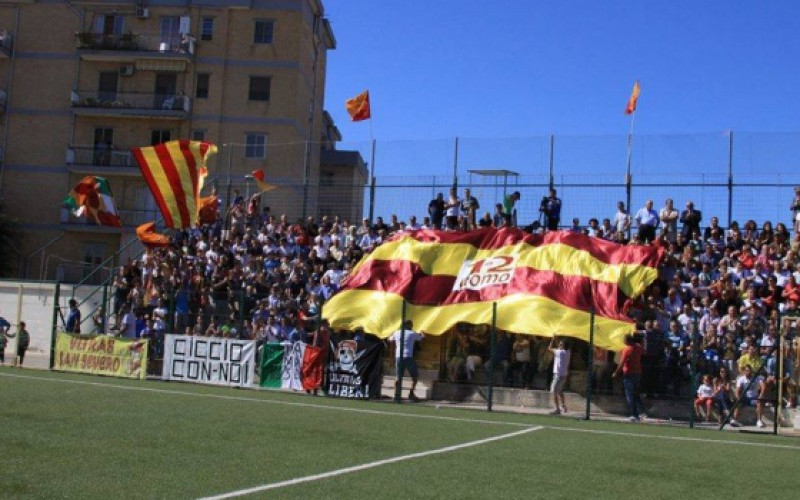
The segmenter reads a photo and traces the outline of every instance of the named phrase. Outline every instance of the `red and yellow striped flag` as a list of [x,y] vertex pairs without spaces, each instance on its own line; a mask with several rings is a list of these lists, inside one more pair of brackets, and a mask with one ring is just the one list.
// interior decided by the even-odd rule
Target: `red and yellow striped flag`
[[623,347],[625,334],[634,331],[634,323],[623,312],[624,302],[639,295],[658,276],[657,267],[663,252],[655,246],[624,246],[576,233],[556,231],[533,236],[512,227],[459,233],[424,230],[398,234],[377,248],[352,269],[342,288],[325,306],[322,314],[336,329],[352,329],[359,327],[384,339],[400,327],[403,300],[407,301],[406,317],[413,320],[415,330],[439,336],[458,322],[492,324],[492,302],[497,303],[497,328],[511,332],[547,336],[564,335],[588,340],[592,309],[595,313],[595,346],[617,350]]
[[369,91],[367,90],[353,98],[346,100],[346,109],[350,116],[353,122],[371,119],[371,109],[370,104]]
[[135,148],[133,152],[146,181],[164,218],[166,227],[181,229],[197,224],[198,198],[207,171],[205,163],[209,155],[217,152],[217,147],[210,143],[185,140],[176,140],[149,147]]
[[637,80],[634,85],[632,92],[625,110],[625,114],[629,115],[636,111],[637,103],[640,93],[640,84],[638,80]]

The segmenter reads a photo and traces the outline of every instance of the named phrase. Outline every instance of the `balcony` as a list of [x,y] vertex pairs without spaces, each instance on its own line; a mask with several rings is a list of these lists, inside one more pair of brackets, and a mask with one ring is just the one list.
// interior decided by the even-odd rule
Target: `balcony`
[[140,177],[140,171],[131,151],[113,146],[105,147],[83,146],[71,145],[66,152],[66,162],[69,172],[77,174],[94,174],[108,176],[113,175],[131,177]]
[[79,90],[71,92],[71,107],[76,115],[83,116],[125,118],[158,118],[174,120],[187,120],[191,111],[191,101],[187,96],[173,94],[155,93],[112,92]]
[[169,35],[152,35],[128,33],[124,34],[107,34],[88,32],[79,32],[75,34],[76,46],[82,60],[92,61],[116,61],[131,62],[140,59],[155,59],[191,62],[194,58],[196,47],[196,39],[190,35],[173,34]]

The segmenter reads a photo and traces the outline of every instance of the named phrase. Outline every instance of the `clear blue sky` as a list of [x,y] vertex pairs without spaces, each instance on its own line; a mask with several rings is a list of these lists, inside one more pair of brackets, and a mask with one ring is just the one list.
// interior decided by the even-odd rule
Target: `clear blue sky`
[[800,130],[800,1],[704,1],[495,0],[323,0],[339,46],[329,54],[325,104],[347,141],[370,140],[369,123],[350,123],[342,102],[368,88],[372,96],[374,138],[383,140],[467,137],[488,138],[566,135],[626,134],[630,123],[623,111],[635,79],[643,86],[634,130],[640,134],[715,132],[729,130],[763,132]]

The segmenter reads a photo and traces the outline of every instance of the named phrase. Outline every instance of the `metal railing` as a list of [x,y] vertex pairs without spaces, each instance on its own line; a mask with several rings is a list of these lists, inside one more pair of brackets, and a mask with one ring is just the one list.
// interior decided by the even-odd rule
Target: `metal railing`
[[115,145],[81,146],[72,145],[67,149],[66,158],[66,163],[70,165],[81,166],[125,167],[135,167],[136,165],[130,150],[123,148],[119,148]]
[[165,111],[176,111],[191,112],[191,101],[188,96],[171,93],[148,93],[84,90],[76,90],[71,93],[71,107],[77,108],[135,109]]
[[109,34],[89,32],[79,32],[75,34],[77,50],[98,50],[169,53],[185,54],[192,57],[195,53],[196,39],[189,35],[174,34],[164,35],[154,35],[133,33],[117,34]]

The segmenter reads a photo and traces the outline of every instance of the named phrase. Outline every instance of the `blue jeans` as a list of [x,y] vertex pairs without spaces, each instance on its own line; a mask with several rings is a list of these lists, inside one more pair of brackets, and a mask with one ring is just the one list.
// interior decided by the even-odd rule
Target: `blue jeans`
[[623,376],[623,385],[627,402],[632,416],[638,419],[644,408],[640,395],[640,390],[641,374],[630,374]]

